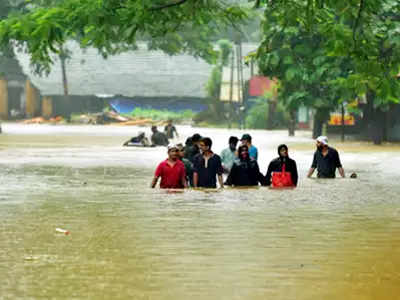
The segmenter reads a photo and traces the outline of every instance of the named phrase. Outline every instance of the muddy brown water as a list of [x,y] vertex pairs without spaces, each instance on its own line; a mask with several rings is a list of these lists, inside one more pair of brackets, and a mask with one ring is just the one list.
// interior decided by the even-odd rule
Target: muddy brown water
[[[186,190],[182,194],[148,188],[156,165],[166,155],[165,148],[142,149],[121,147],[122,143],[141,128],[108,126],[61,126],[2,123],[3,133],[0,137],[0,299],[286,299],[400,299],[400,289],[400,161],[397,146],[374,147],[361,143],[337,144],[346,173],[357,172],[359,178],[326,180],[306,179],[305,175],[311,162],[314,145],[307,132],[299,132],[297,137],[289,139],[284,131],[250,131],[259,150],[261,171],[265,172],[269,161],[276,156],[276,145],[286,141],[291,157],[297,161],[300,175],[299,187],[294,190],[271,190],[266,188],[210,190],[204,191]],[[180,125],[181,140],[195,132],[210,136],[215,141],[214,150],[219,153],[226,145],[230,134],[241,136],[243,130],[203,129]],[[56,228],[67,229],[71,234],[56,233]]]

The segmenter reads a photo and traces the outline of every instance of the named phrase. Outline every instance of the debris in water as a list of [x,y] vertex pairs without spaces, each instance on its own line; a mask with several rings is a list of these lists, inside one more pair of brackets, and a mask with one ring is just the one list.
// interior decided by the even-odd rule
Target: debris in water
[[58,228],[54,229],[57,231],[55,232],[66,234],[64,235],[68,235],[71,233],[69,231],[64,229]]

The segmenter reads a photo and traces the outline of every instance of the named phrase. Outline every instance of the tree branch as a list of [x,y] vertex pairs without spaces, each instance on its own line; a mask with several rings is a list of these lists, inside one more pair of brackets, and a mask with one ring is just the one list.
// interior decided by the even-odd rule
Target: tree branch
[[150,10],[152,11],[159,10],[172,7],[181,5],[189,0],[179,0],[179,1],[163,5],[154,7],[153,6]]
[[356,21],[355,22],[353,29],[353,37],[354,45],[356,46],[357,41],[356,38],[356,34],[357,28],[359,24],[359,22],[361,18],[361,14],[364,7],[364,0],[360,0],[360,4]]

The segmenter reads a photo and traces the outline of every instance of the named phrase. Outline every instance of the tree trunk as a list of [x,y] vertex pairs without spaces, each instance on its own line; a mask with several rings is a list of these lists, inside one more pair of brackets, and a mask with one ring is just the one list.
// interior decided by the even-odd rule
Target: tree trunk
[[68,84],[66,72],[66,57],[62,55],[60,55],[61,66],[62,72],[62,79],[64,91],[64,95],[67,96],[69,94],[68,89]]
[[381,145],[386,135],[386,125],[385,114],[379,107],[374,109],[374,105],[375,93],[372,91],[367,91],[367,107],[365,111],[366,113],[364,119],[364,121],[366,124],[365,128],[367,129],[369,134],[369,138],[372,140],[375,145]]
[[321,108],[317,109],[315,114],[314,117],[313,133],[313,137],[314,139],[322,135],[323,128],[323,124],[326,122],[329,117],[329,109],[325,108]]
[[288,127],[289,136],[295,136],[296,119],[296,112],[295,110],[291,110],[290,113],[290,117]]

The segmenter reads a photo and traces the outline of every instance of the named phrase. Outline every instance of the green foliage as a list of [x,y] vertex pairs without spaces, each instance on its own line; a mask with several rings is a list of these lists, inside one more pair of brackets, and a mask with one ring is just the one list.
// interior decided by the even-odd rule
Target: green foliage
[[20,45],[24,45],[31,56],[32,63],[41,65],[48,71],[52,64],[51,53],[60,53],[61,47],[68,39],[75,39],[80,41],[82,47],[95,47],[105,56],[129,49],[134,48],[138,40],[146,40],[150,49],[158,49],[172,55],[182,52],[188,53],[211,62],[216,60],[217,54],[213,46],[214,38],[231,26],[243,23],[247,17],[247,9],[236,4],[230,4],[220,0],[199,1],[195,0],[188,0],[167,2],[163,0],[128,0],[124,1],[104,0],[66,0],[62,1],[36,0],[30,12],[9,15],[7,19],[0,22],[0,44],[8,44],[11,40]]
[[246,127],[246,128],[261,129],[266,129],[267,127],[268,115],[268,101],[264,98],[258,98],[255,103],[249,110],[246,115],[245,121]]
[[[261,97],[257,99],[256,98],[254,106],[253,104],[246,114],[245,122],[246,128],[259,129],[267,129],[268,119],[269,106],[269,102],[271,98],[265,97]],[[286,126],[288,122],[289,116],[285,109],[284,105],[278,102],[275,110],[274,117],[272,121],[273,128],[282,128]]]
[[363,95],[369,90],[375,94],[375,106],[383,107],[390,102],[400,102],[400,84],[397,78],[400,68],[400,2],[395,0],[379,0],[359,1],[337,0],[333,1],[323,0],[294,0],[289,2],[285,0],[275,0],[273,1],[257,1],[260,7],[267,7],[264,11],[265,19],[262,23],[264,38],[257,54],[258,63],[263,74],[280,80],[278,97],[290,111],[303,105],[325,111],[336,107],[342,102]]
[[153,120],[174,120],[175,122],[179,121],[192,120],[194,116],[195,115],[193,111],[189,110],[185,110],[181,112],[177,112],[165,110],[145,109],[140,108],[136,108],[131,112],[130,116],[137,118],[149,118]]

